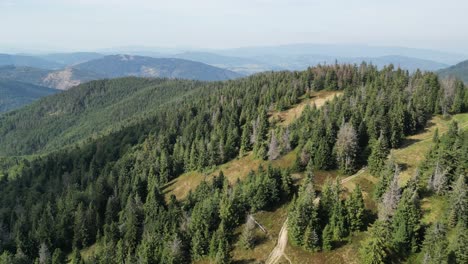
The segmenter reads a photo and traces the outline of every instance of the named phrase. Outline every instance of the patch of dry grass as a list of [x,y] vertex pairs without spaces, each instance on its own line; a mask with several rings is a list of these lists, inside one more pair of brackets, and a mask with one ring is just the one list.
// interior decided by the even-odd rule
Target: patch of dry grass
[[296,105],[284,111],[272,113],[270,117],[270,121],[278,121],[278,124],[282,126],[286,126],[292,123],[295,119],[299,118],[302,113],[304,109],[307,105],[312,106],[315,104],[318,108],[324,105],[328,101],[332,99],[336,96],[342,95],[342,91],[320,91],[312,94],[311,98],[304,99]]
[[[251,250],[245,250],[236,244],[232,253],[234,263],[251,263],[257,261],[265,261],[275,246],[279,233],[284,222],[287,217],[287,205],[284,205],[273,211],[262,211],[254,214],[254,218],[267,229],[267,234],[263,233],[257,226],[256,231],[257,245]],[[244,225],[242,225],[236,229],[235,234],[238,235],[242,232]]]
[[392,150],[392,153],[397,163],[403,165],[400,177],[400,185],[404,186],[407,182],[415,173],[417,168],[424,159],[426,155],[433,145],[432,139],[435,131],[438,127],[439,135],[445,134],[452,120],[456,120],[458,122],[461,129],[466,129],[468,126],[468,114],[458,114],[449,119],[444,119],[439,116],[434,117],[428,124],[427,128],[420,133],[408,137],[400,148]]
[[282,168],[287,168],[293,166],[296,156],[296,151],[292,151],[273,161],[268,161],[256,159],[251,151],[246,156],[232,160],[215,168],[209,172],[198,172],[194,171],[185,173],[168,183],[164,190],[167,200],[171,195],[175,195],[179,199],[184,199],[190,190],[194,190],[203,180],[210,181],[222,171],[223,173],[230,183],[235,183],[238,179],[243,180],[252,170],[255,171],[261,166],[265,168],[271,164],[273,167]]

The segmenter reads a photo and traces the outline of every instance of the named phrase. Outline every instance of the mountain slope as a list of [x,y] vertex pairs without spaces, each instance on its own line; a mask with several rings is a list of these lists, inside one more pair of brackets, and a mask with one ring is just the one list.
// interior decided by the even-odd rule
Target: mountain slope
[[438,74],[443,77],[453,76],[458,78],[465,82],[466,83],[468,83],[468,60],[466,60],[455,65],[442,70],[438,71]]
[[[374,66],[332,65],[312,68],[302,72],[273,72],[227,82],[205,82],[129,78],[92,82],[54,97],[45,105],[46,98],[22,110],[8,122],[0,119],[1,129],[20,131],[15,137],[0,132],[0,138],[9,137],[5,142],[16,142],[12,147],[1,142],[0,149],[28,146],[37,147],[56,139],[55,130],[63,140],[69,133],[67,120],[84,122],[72,125],[80,132],[85,131],[89,124],[98,125],[102,122],[112,122],[116,131],[100,137],[99,131],[80,145],[57,150],[65,145],[56,143],[54,152],[32,157],[28,160],[12,157],[14,166],[0,172],[5,176],[0,182],[0,220],[7,235],[0,242],[4,259],[20,258],[10,253],[22,250],[27,259],[39,259],[39,252],[72,253],[72,259],[80,259],[80,250],[87,249],[87,257],[104,263],[137,262],[139,257],[155,263],[177,263],[210,262],[221,255],[224,263],[230,262],[232,246],[243,245],[252,248],[264,243],[265,238],[245,232],[237,236],[240,226],[250,215],[273,210],[287,203],[293,203],[279,216],[270,219],[276,223],[288,216],[288,231],[291,244],[321,252],[322,244],[316,244],[323,237],[323,251],[344,249],[355,233],[363,232],[376,218],[375,207],[365,210],[364,198],[370,198],[370,192],[360,192],[357,188],[346,198],[338,184],[314,185],[324,182],[321,171],[336,175],[337,170],[351,174],[367,166],[380,166],[386,157],[387,146],[394,148],[402,147],[406,136],[423,129],[435,112],[441,112],[441,108],[454,109],[451,115],[468,108],[468,99],[461,102],[460,108],[452,108],[453,101],[437,96],[444,92],[433,72],[410,75],[406,72],[387,68],[379,71]],[[211,178],[208,173],[218,166],[237,172],[237,168],[229,168],[226,162],[251,157],[253,164],[272,164],[287,157],[291,168],[260,167],[242,180],[229,183],[223,173]],[[203,182],[182,201],[172,197],[166,202],[164,195],[182,173],[205,173]],[[341,91],[341,95],[319,107],[304,107],[300,116],[287,126],[282,119],[285,110],[294,108],[317,95],[322,90]],[[413,224],[420,221],[405,221],[404,210],[399,210],[401,218],[395,217],[397,235],[415,228],[397,228],[402,224]],[[397,166],[389,163],[381,177],[398,177]],[[417,205],[412,198],[417,197],[405,189],[401,204]],[[400,251],[384,250],[404,261],[406,246]],[[357,249],[347,255],[352,261],[330,261],[336,263],[357,261]],[[467,152],[458,148],[454,154],[463,162]],[[28,108],[39,114],[27,120]],[[410,233],[408,237],[424,237],[424,227],[419,234]],[[297,174],[307,174],[302,182],[297,182]],[[461,99],[465,89],[451,96]],[[320,195],[319,208],[315,206],[315,195]],[[136,121],[125,125],[119,118]],[[251,248],[247,253],[249,262],[253,261]],[[157,108],[158,101],[172,101]],[[32,133],[23,128],[35,126],[39,122]],[[177,95],[184,83],[188,89]],[[399,197],[399,189],[389,193]],[[449,140],[459,147],[460,140]],[[370,159],[366,149],[372,149]],[[384,237],[389,243],[396,240]]]
[[48,69],[57,69],[63,67],[63,65],[59,63],[47,60],[33,56],[20,55],[0,54],[0,66],[8,65],[23,66],[39,68]]
[[66,90],[72,87],[91,80],[101,79],[105,77],[92,72],[71,68],[66,68],[58,70],[49,70],[23,66],[14,66],[10,65],[6,66],[0,67],[0,79],[4,79],[28,83],[52,88],[62,90]]
[[186,79],[191,79],[209,81],[215,81],[231,79],[241,77],[240,74],[227,70],[211,66],[201,63],[187,60],[168,58],[154,58],[138,56],[124,55],[111,55],[74,66],[75,69],[90,71],[109,78],[113,78],[125,76],[154,77],[160,77]]
[[13,110],[22,106],[30,103],[40,98],[45,96],[54,94],[58,92],[57,90],[35,85],[31,84],[7,80],[0,80],[0,112],[4,112],[8,111]]
[[120,126],[137,121],[164,104],[189,92],[198,87],[196,82],[158,79],[153,80],[147,79],[139,79],[130,77],[121,79],[93,81],[76,87],[68,91],[43,99],[17,111],[0,116],[0,155],[11,154],[29,154],[58,148],[101,133],[120,128]]

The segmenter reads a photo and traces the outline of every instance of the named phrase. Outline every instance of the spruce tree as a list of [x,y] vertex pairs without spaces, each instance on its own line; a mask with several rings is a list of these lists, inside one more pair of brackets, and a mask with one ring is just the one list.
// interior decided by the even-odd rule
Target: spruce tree
[[250,214],[248,217],[247,215],[247,220],[244,228],[241,234],[240,239],[240,245],[245,249],[251,249],[254,247],[255,241],[254,231],[255,227],[255,223],[252,216]]
[[423,247],[422,251],[424,262],[426,264],[448,264],[448,254],[447,250],[448,244],[446,238],[446,231],[444,226],[440,223],[435,223],[428,230],[423,243]]
[[387,263],[389,255],[389,246],[388,239],[390,235],[390,231],[387,223],[380,221],[376,221],[368,230],[368,235],[361,245],[360,251],[361,263],[368,264]]
[[365,207],[363,198],[361,190],[358,184],[353,191],[351,195],[346,202],[346,207],[349,224],[350,231],[352,232],[361,230],[364,225],[364,219]]
[[329,225],[326,225],[322,233],[322,248],[324,251],[328,251],[332,249],[333,230],[331,228]]
[[82,259],[80,251],[76,248],[74,248],[72,252],[70,263],[71,264],[82,264],[84,263]]
[[388,152],[389,151],[387,145],[385,137],[383,133],[382,132],[378,140],[373,143],[372,148],[371,154],[368,159],[368,163],[369,169],[371,174],[375,176],[379,176],[385,165],[385,162],[387,158]]
[[56,248],[53,253],[52,256],[52,264],[62,264],[66,262],[66,258],[64,254],[60,248]]
[[463,224],[459,223],[455,229],[455,239],[453,249],[454,253],[455,261],[458,264],[464,263],[468,263],[468,231],[467,227]]

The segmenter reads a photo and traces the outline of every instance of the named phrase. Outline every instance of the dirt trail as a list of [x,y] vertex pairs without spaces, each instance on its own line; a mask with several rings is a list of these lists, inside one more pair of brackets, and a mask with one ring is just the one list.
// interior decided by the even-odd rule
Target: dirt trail
[[288,239],[288,234],[287,225],[288,219],[286,219],[282,227],[278,237],[278,241],[274,249],[273,249],[265,263],[268,264],[278,263],[282,256],[285,256],[285,257],[290,263],[292,262],[284,255],[284,251],[286,247]]
[[[288,219],[286,219],[282,227],[278,237],[278,241],[274,249],[272,250],[265,263],[268,264],[274,264],[278,263],[281,258],[282,257],[283,257],[291,263],[292,263],[290,259],[286,256],[285,252],[284,252],[288,242],[288,234],[287,225]],[[342,185],[347,182],[362,174],[365,170],[366,168],[364,167],[354,175],[344,178],[346,179],[341,180],[340,184]],[[320,197],[318,197],[314,200],[314,204],[318,204],[320,200]]]

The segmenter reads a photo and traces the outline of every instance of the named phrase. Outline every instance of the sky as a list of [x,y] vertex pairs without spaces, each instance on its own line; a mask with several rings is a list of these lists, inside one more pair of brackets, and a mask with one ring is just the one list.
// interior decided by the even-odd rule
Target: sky
[[468,20],[465,15],[468,10],[468,1],[462,0],[321,0],[163,0],[0,0],[0,49],[31,51],[81,51],[132,46],[180,48],[200,48],[221,49],[237,47],[275,45],[298,43],[339,44],[364,44],[378,46],[395,46],[433,49],[468,54]]

